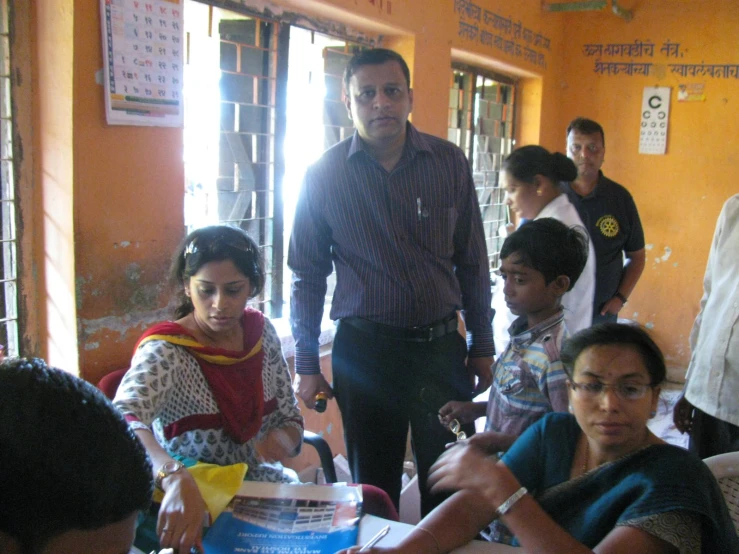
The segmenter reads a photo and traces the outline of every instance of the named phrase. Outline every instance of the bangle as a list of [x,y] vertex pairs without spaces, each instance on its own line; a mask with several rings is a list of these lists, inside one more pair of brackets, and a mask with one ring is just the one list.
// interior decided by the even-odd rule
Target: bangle
[[499,506],[496,511],[499,516],[502,516],[509,512],[510,510],[520,498],[527,494],[528,490],[524,487],[521,487]]
[[441,554],[441,548],[437,538],[436,537],[430,530],[420,526],[416,526],[415,529],[420,530],[430,535],[433,540],[435,544],[437,554]]
[[625,296],[621,293],[617,291],[613,296],[621,301],[623,305],[626,305],[627,301],[627,297]]

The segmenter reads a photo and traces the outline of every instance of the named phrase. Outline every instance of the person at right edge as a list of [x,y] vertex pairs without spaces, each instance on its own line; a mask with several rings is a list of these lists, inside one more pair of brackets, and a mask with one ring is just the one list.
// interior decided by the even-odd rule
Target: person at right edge
[[596,253],[596,284],[592,324],[617,321],[619,311],[623,308],[636,285],[645,267],[645,245],[644,234],[637,208],[629,191],[621,185],[605,177],[601,170],[605,156],[605,141],[603,128],[595,121],[579,117],[571,122],[567,129],[567,153],[577,166],[578,175],[574,182],[561,182],[562,188],[578,212],[590,235]]
[[[449,400],[467,400],[490,387],[493,352],[490,273],[479,205],[470,167],[464,153],[450,142],[420,132],[407,121],[413,104],[409,67],[398,53],[383,48],[359,52],[348,63],[344,78],[346,106],[356,128],[354,135],[331,148],[306,172],[298,202],[287,262],[293,273],[291,297],[291,325],[295,340],[296,392],[311,410],[317,394],[336,395],[343,423],[349,463],[354,481],[383,488],[398,507],[409,423],[421,492],[421,512],[427,514],[445,495],[431,495],[426,484],[427,470],[455,436],[438,422],[437,410]],[[330,318],[339,322],[332,349],[333,390],[320,372],[318,342],[329,273],[336,268],[336,282]],[[459,310],[463,313],[469,346],[457,330]],[[474,433],[471,424],[464,432]]]
[[695,320],[690,336],[691,357],[683,394],[676,404],[674,410],[674,422],[678,430],[690,434],[689,449],[700,457],[705,458],[724,453],[739,451],[739,400],[739,309],[739,193],[729,198],[725,203],[718,219],[704,277],[704,293],[700,303],[700,310]]

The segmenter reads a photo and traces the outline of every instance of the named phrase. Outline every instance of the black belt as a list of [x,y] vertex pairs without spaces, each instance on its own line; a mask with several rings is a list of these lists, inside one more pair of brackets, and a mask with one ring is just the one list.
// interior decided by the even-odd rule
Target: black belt
[[456,312],[443,319],[426,326],[419,326],[407,328],[387,325],[374,322],[358,317],[344,317],[340,321],[368,333],[378,336],[396,339],[397,340],[413,342],[429,342],[446,335],[457,331],[458,327],[458,321]]

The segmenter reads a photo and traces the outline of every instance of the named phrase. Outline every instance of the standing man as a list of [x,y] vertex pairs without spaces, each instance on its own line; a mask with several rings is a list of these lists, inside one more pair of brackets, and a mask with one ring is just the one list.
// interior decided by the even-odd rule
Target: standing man
[[596,287],[594,301],[593,324],[609,321],[617,322],[618,313],[624,306],[642,274],[645,264],[644,235],[638,212],[632,197],[626,188],[604,176],[600,170],[605,158],[605,142],[603,129],[597,122],[583,118],[576,118],[567,127],[567,153],[577,166],[578,172],[577,179],[570,183],[562,183],[562,187],[577,210],[591,237],[596,255]]
[[704,277],[704,293],[700,303],[700,309],[690,335],[691,357],[684,392],[674,408],[674,423],[679,431],[690,433],[689,449],[702,458],[739,450],[739,325],[739,195],[734,195],[726,201],[718,219]]
[[[345,103],[356,128],[354,135],[329,149],[306,173],[298,203],[287,262],[293,273],[291,300],[291,324],[296,343],[296,390],[308,408],[314,408],[317,393],[336,397],[342,416],[349,461],[354,481],[382,487],[398,507],[408,427],[410,423],[424,515],[442,499],[430,498],[426,485],[427,470],[454,436],[438,422],[438,409],[449,400],[469,400],[490,385],[493,350],[491,322],[491,290],[488,261],[479,207],[469,164],[460,149],[446,141],[420,132],[407,121],[413,102],[408,65],[398,53],[382,48],[357,53],[349,62],[344,77]],[[327,284],[333,265],[337,271],[330,318],[339,321],[332,352],[333,391],[320,372],[318,342]],[[467,332],[467,344],[457,330],[457,310],[463,311]]]

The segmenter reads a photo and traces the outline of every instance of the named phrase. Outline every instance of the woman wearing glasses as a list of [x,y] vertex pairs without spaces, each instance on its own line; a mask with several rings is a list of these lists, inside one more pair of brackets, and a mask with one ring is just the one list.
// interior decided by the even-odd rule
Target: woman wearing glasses
[[265,281],[263,264],[257,245],[244,231],[228,226],[213,226],[192,231],[174,254],[170,274],[176,297],[174,320],[158,324],[146,331],[139,340],[129,369],[119,387],[114,401],[146,448],[152,460],[156,485],[164,494],[156,527],[156,534],[162,547],[171,547],[186,553],[200,539],[205,505],[197,486],[181,462],[196,461],[223,465],[245,462],[248,466],[247,479],[262,481],[286,481],[297,480],[285,472],[279,462],[298,453],[301,445],[303,425],[279,339],[270,321],[260,312],[247,307],[248,300],[260,293]]
[[471,446],[454,447],[443,454],[432,468],[429,478],[432,491],[458,491],[425,519],[396,549],[406,554],[448,551],[474,538],[480,532],[489,539],[520,545],[524,552],[551,553],[698,553],[739,552],[739,542],[717,483],[702,461],[683,449],[664,443],[649,430],[646,423],[655,413],[662,381],[666,372],[663,356],[651,338],[640,328],[612,323],[593,326],[573,336],[565,345],[561,355],[567,369],[571,414],[551,413],[529,428],[499,462]]

